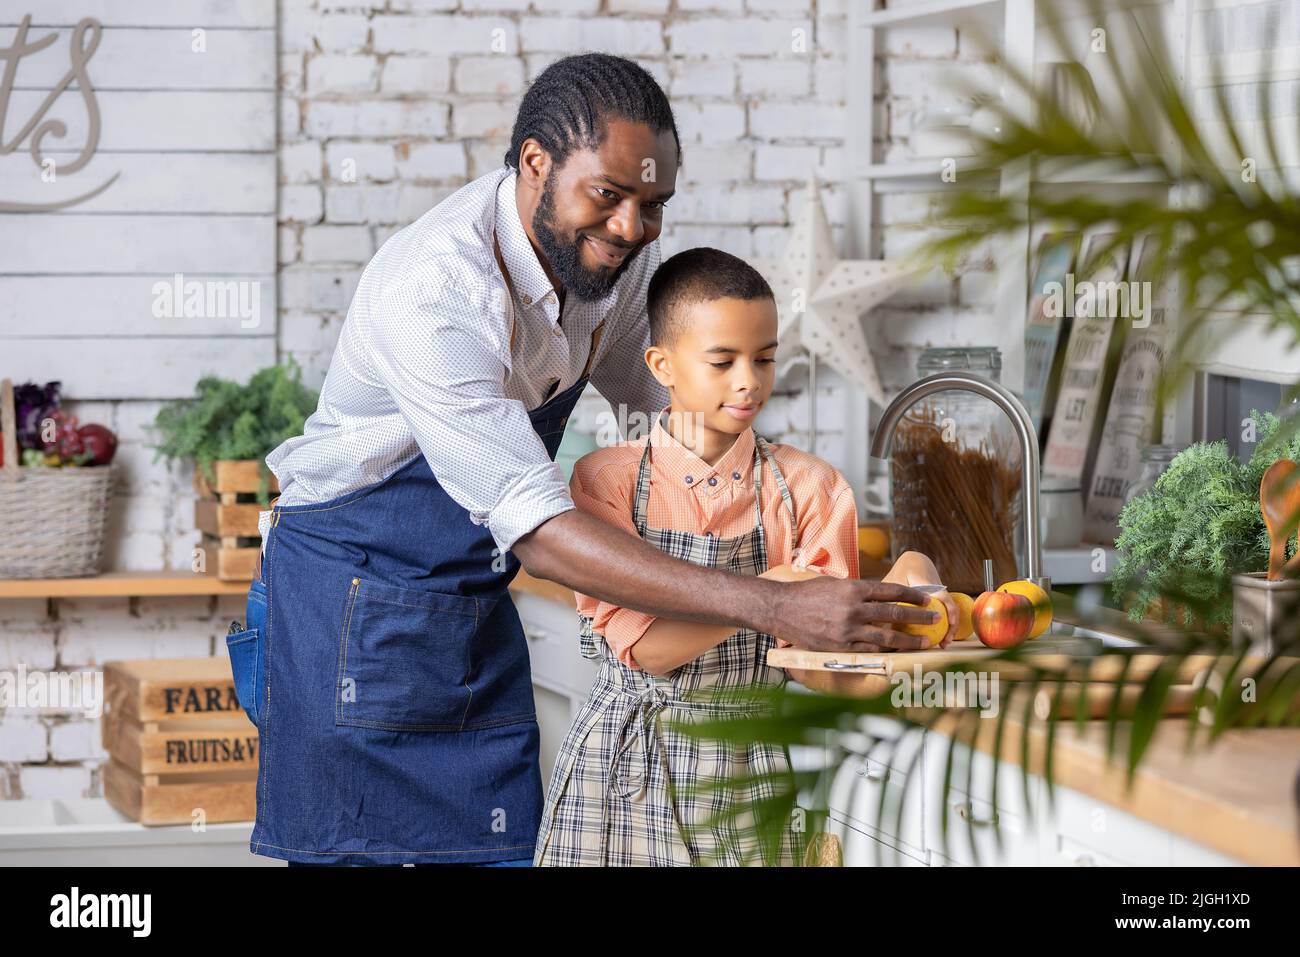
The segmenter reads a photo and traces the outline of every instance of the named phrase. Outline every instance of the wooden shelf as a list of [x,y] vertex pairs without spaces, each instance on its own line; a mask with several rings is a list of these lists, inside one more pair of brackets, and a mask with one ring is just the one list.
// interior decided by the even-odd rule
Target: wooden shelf
[[1123,161],[1104,158],[1042,157],[1037,160],[1033,182],[1039,185],[1067,185],[1152,186],[1168,188],[1171,184],[1158,169],[1147,167],[1134,168],[1124,165]]
[[1003,0],[929,0],[927,2],[901,7],[870,11],[862,15],[862,26],[869,28],[882,28],[898,26],[962,26],[974,20],[989,28],[1001,25]]
[[85,597],[144,597],[247,595],[250,583],[222,581],[212,576],[185,571],[116,571],[90,577],[45,579],[0,579],[0,599],[66,598]]
[[[1093,158],[1047,157],[1038,160],[1031,182],[1038,187],[1059,186],[1087,186],[1168,187],[1169,183],[1154,170],[1125,168],[1116,161],[1100,160]],[[908,159],[886,163],[864,165],[856,170],[854,175],[860,179],[872,181],[874,193],[905,192],[941,192],[953,185],[941,179],[943,157]],[[974,156],[954,156],[957,177],[962,184],[972,175],[986,182],[994,189],[1000,176],[1000,170],[976,168]]]
[[[899,192],[941,192],[949,188],[952,184],[942,179],[944,157],[914,158],[899,161],[863,166],[855,174],[858,178],[872,181],[875,193]],[[998,170],[982,170],[975,172],[972,168],[973,158],[968,156],[951,157],[956,161],[956,174],[964,185],[966,181],[963,177],[973,175],[987,181],[990,188],[997,187]]]

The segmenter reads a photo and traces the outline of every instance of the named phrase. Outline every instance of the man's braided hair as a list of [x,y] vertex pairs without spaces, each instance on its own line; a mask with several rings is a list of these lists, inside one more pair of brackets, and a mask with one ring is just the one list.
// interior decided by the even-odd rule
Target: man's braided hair
[[513,129],[510,145],[505,155],[505,163],[516,170],[523,141],[532,137],[545,149],[558,170],[575,149],[596,149],[605,133],[604,122],[611,116],[648,125],[656,134],[670,131],[677,142],[677,162],[681,159],[680,139],[667,97],[652,75],[629,59],[602,53],[588,53],[563,58],[546,68],[537,78],[522,99]]

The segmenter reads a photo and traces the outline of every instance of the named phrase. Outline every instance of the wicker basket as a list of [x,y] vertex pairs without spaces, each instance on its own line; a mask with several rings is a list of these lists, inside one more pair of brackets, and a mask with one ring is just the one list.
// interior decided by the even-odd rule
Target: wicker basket
[[54,578],[88,576],[99,574],[109,494],[113,473],[112,466],[64,468],[20,467],[12,381],[4,379],[0,386],[0,426],[3,430],[3,466],[0,470],[0,578]]

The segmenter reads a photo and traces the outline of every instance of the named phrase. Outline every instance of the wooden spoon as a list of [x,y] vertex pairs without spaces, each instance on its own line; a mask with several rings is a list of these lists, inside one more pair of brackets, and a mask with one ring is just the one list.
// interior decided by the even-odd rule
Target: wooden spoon
[[1280,459],[1268,468],[1262,478],[1260,488],[1260,505],[1263,519],[1269,534],[1270,548],[1268,580],[1273,581],[1281,580],[1283,576],[1286,543],[1297,528],[1297,521],[1300,517],[1300,476],[1294,474],[1298,467],[1296,462],[1288,459]]

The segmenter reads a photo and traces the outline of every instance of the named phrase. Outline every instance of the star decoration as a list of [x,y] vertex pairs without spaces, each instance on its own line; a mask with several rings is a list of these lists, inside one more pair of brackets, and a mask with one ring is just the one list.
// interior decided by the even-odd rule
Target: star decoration
[[778,259],[757,259],[749,261],[771,285],[777,302],[780,345],[778,367],[789,367],[791,357],[800,350],[808,350],[849,380],[861,384],[873,402],[884,405],[884,393],[861,320],[862,316],[900,288],[912,274],[911,269],[895,262],[876,260],[847,260],[838,258],[816,179],[809,178],[807,201],[792,227],[784,255]]

